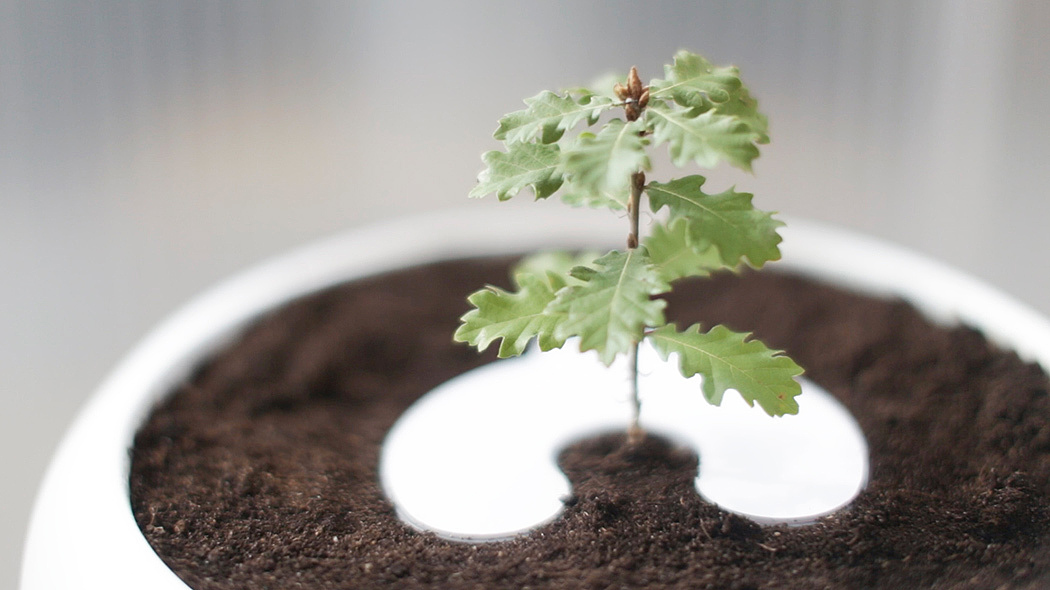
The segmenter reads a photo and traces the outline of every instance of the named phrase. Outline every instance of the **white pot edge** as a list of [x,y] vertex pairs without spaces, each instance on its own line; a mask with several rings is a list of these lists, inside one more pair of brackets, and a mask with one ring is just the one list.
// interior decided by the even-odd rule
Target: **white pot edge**
[[[251,269],[211,289],[169,317],[132,350],[92,396],[63,439],[45,475],[32,512],[25,545],[20,589],[27,590],[70,588],[188,590],[157,556],[137,527],[128,502],[129,451],[135,432],[153,405],[202,358],[234,336],[246,324],[267,309],[326,286],[392,269],[448,258],[514,253],[547,246],[584,247],[621,241],[624,221],[602,214],[538,208],[517,210],[511,216],[483,208],[447,211],[357,229],[311,244]],[[901,296],[941,323],[961,321],[982,331],[993,340],[1050,370],[1050,321],[1006,295],[944,265],[877,240],[801,220],[792,220],[784,230],[783,260],[771,266],[830,280],[866,293]]]

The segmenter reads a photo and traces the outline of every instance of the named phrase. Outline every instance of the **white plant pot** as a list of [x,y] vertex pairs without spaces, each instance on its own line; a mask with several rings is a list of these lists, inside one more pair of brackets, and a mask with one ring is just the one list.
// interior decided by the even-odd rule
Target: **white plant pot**
[[[131,512],[128,484],[132,438],[154,404],[195,367],[265,311],[322,288],[375,273],[443,259],[505,254],[552,247],[589,247],[621,241],[624,221],[594,212],[571,212],[539,206],[510,213],[478,208],[408,219],[358,230],[310,245],[247,271],[199,297],[166,320],[126,357],[93,395],[62,441],[43,480],[31,517],[24,554],[21,590],[95,589],[118,590],[186,590],[187,586],[160,560],[141,533]],[[999,292],[945,266],[881,242],[794,219],[784,231],[783,260],[772,265],[872,295],[903,297],[940,324],[965,323],[982,331],[989,338],[1050,370],[1050,321]]]

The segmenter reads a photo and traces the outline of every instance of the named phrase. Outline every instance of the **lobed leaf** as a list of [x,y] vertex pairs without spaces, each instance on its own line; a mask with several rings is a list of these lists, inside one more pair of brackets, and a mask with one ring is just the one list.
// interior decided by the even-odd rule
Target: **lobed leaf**
[[675,218],[668,224],[655,224],[644,242],[650,256],[652,263],[663,280],[669,282],[686,277],[700,277],[709,275],[713,271],[725,267],[717,248],[713,245],[699,251],[689,243],[687,219]]
[[610,107],[613,101],[607,97],[585,92],[578,100],[574,100],[571,94],[564,96],[548,91],[544,91],[533,97],[525,99],[526,109],[510,113],[502,118],[493,137],[509,144],[520,142],[529,142],[538,138],[541,143],[548,144],[558,141],[565,132],[583,121],[590,125],[595,123],[602,111]]
[[672,64],[665,65],[665,80],[653,80],[650,84],[650,93],[653,98],[669,97],[680,105],[691,108],[710,108],[712,103],[726,103],[742,86],[737,68],[733,67],[716,67],[699,55],[683,50],[677,53]]
[[771,213],[758,210],[751,203],[753,195],[746,193],[738,193],[731,189],[719,194],[710,195],[703,192],[702,187],[705,181],[704,176],[692,175],[666,183],[652,182],[645,189],[654,213],[666,205],[673,216],[684,218],[687,222],[688,241],[694,250],[702,253],[712,246],[717,248],[723,264],[729,267],[736,267],[745,259],[751,266],[760,267],[766,262],[780,258],[779,244],[782,240],[776,229],[784,224],[772,218]]
[[683,110],[670,107],[655,101],[646,110],[646,121],[651,126],[656,144],[668,143],[672,161],[676,166],[683,167],[691,161],[702,167],[713,168],[722,160],[746,171],[751,171],[751,162],[760,155],[755,143],[756,135],[750,126],[737,117],[721,114],[716,109],[703,112],[698,109]]
[[531,255],[521,260],[511,272],[517,285],[521,285],[521,275],[540,277],[546,282],[548,287],[554,293],[567,286],[579,285],[583,283],[571,275],[572,270],[581,266],[592,266],[594,261],[601,256],[596,252],[587,251],[575,254],[564,251],[548,251]]
[[626,210],[629,199],[629,191],[625,189],[614,191],[603,190],[598,192],[578,187],[570,178],[565,180],[560,196],[563,202],[574,207],[604,208],[616,211]]
[[555,292],[542,276],[520,275],[516,278],[520,288],[518,292],[510,292],[491,286],[473,293],[467,299],[475,308],[461,317],[461,324],[453,336],[455,341],[466,342],[483,352],[494,340],[501,339],[498,354],[501,359],[522,354],[532,338],[536,337],[542,351],[561,347],[566,339],[554,337],[554,330],[562,318],[556,314],[547,313],[546,308],[555,298]]
[[548,309],[560,290],[584,283],[571,275],[572,269],[591,263],[599,256],[594,252],[586,252],[574,255],[563,251],[552,251],[535,254],[520,261],[511,272],[517,291],[511,292],[489,286],[469,296],[468,301],[476,307],[461,317],[461,324],[454,336],[454,340],[468,343],[483,351],[495,340],[501,340],[498,357],[505,358],[522,354],[533,337],[537,338],[540,349],[544,351],[562,347],[565,339],[555,337],[554,332],[558,324],[565,319],[564,314]]
[[644,247],[622,252],[614,251],[595,261],[593,267],[576,267],[571,275],[584,283],[560,291],[557,298],[550,306],[549,311],[564,314],[564,319],[555,329],[555,337],[562,340],[575,336],[580,337],[580,351],[597,350],[600,359],[607,365],[611,364],[617,354],[628,352],[634,344],[641,341],[646,327],[663,325],[665,301],[649,298],[671,289],[651,263]]
[[762,144],[769,143],[768,126],[768,120],[766,116],[758,111],[758,101],[752,97],[746,87],[740,87],[728,101],[715,105],[714,110],[717,114],[729,116],[737,119],[749,127],[753,135],[753,143]]
[[629,189],[632,173],[651,168],[646,149],[649,141],[641,135],[646,130],[641,120],[625,124],[621,119],[613,119],[596,134],[582,133],[575,145],[563,151],[561,169],[575,191],[592,196],[624,194]]
[[607,98],[611,107],[616,103],[621,102],[614,92],[615,85],[624,81],[624,76],[609,72],[595,78],[587,86],[565,89],[568,93],[581,96],[578,100],[582,100],[588,96],[595,96]]
[[674,64],[665,66],[666,80],[653,80],[650,85],[651,97],[655,99],[669,98],[685,109],[696,109],[697,114],[713,110],[716,114],[731,116],[748,125],[753,134],[755,143],[768,143],[768,119],[758,111],[757,102],[740,80],[738,68],[732,67],[716,67],[701,56],[685,51],[680,51],[675,57]]
[[751,335],[734,332],[722,326],[717,326],[706,333],[701,333],[699,325],[694,325],[680,333],[672,323],[656,329],[647,336],[664,360],[677,353],[681,373],[687,378],[697,374],[703,375],[702,393],[709,403],[719,406],[727,389],[737,390],[752,408],[756,401],[770,417],[798,413],[798,406],[795,397],[801,393],[801,388],[795,378],[804,372],[796,363],[779,351],[769,349],[759,341],[749,339]]
[[492,151],[485,153],[482,158],[487,167],[478,175],[478,183],[468,195],[474,199],[495,192],[500,201],[508,200],[526,187],[531,187],[537,199],[546,198],[559,189],[563,181],[562,175],[558,170],[561,158],[559,146],[533,143],[511,144],[506,152]]

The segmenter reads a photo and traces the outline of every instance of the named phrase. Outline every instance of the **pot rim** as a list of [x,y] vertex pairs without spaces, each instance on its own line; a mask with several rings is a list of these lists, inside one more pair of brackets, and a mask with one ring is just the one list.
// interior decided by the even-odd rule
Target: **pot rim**
[[[133,436],[153,406],[202,360],[230,341],[262,313],[298,297],[349,280],[443,259],[516,253],[546,247],[587,248],[623,239],[623,220],[590,212],[535,207],[508,214],[478,207],[420,215],[355,229],[309,244],[246,270],[190,301],[155,328],[124,358],[91,396],[63,438],[45,474],[31,514],[22,563],[21,590],[80,588],[183,590],[189,588],[159,558],[140,531],[130,510],[128,477]],[[937,323],[963,323],[982,331],[989,339],[1050,370],[1050,322],[1029,307],[959,271],[883,241],[809,221],[791,219],[783,230],[782,259],[770,268],[788,270],[876,296],[897,296],[911,303]]]

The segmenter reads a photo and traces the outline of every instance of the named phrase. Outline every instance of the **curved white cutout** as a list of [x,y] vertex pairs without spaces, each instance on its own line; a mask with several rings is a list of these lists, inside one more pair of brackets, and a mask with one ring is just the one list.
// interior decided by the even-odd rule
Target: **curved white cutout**
[[[495,362],[453,379],[425,395],[399,419],[385,440],[379,469],[383,488],[405,522],[448,539],[469,541],[506,539],[551,521],[562,511],[561,498],[571,493],[569,481],[556,465],[557,454],[573,442],[598,432],[625,429],[630,414],[626,362],[621,360],[608,369],[593,355],[566,349],[540,353],[532,351],[520,358]],[[868,449],[861,430],[847,410],[820,387],[804,379],[799,415],[772,419],[758,408],[750,408],[736,392],[729,392],[720,408],[709,405],[700,394],[699,378],[683,379],[672,362],[663,363],[652,349],[643,346],[640,357],[643,427],[690,447],[701,457],[696,486],[702,496],[726,509],[762,522],[805,523],[846,505],[862,490],[868,477]]]

